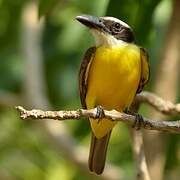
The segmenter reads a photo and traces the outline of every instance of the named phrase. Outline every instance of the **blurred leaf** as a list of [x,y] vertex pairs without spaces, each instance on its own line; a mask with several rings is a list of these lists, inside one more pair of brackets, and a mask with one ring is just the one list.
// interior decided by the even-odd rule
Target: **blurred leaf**
[[61,180],[59,179],[66,180],[71,180],[75,178],[73,178],[75,169],[69,164],[68,165],[66,161],[62,162],[64,161],[60,162],[62,163],[52,164],[51,165],[48,169],[48,171],[46,177],[47,180]]
[[86,0],[77,0],[77,5],[79,8],[80,10],[81,8],[82,13],[90,14],[98,16],[106,15],[105,14],[110,0],[90,0],[92,1]]
[[39,0],[39,5],[38,9],[39,7],[38,12],[39,18],[40,18],[45,15],[49,14],[55,6],[59,1],[57,0]]
[[3,0],[0,0],[0,7],[3,2]]

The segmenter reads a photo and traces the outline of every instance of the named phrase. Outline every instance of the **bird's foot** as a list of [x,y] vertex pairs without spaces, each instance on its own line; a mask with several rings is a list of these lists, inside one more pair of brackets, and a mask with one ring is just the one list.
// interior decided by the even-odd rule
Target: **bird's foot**
[[140,130],[144,123],[144,119],[143,118],[141,114],[140,116],[140,114],[128,111],[126,111],[126,113],[131,115],[135,116],[135,121],[133,125],[132,124],[132,128],[134,128],[136,130]]
[[133,125],[131,126],[136,130],[140,130],[143,124],[144,124],[144,120],[142,116],[142,115],[134,113],[135,117],[135,121]]
[[96,114],[95,118],[98,119],[98,124],[100,122],[103,117],[105,117],[105,115],[104,110],[102,106],[98,105],[96,108]]

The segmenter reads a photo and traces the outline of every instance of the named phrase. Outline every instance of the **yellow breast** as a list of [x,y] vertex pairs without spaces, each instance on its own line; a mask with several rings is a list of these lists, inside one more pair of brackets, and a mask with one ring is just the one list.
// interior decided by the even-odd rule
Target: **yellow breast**
[[[105,47],[101,47],[97,48],[94,59],[92,61],[89,72],[88,77],[88,87],[86,99],[87,109],[92,108],[98,105],[100,105],[109,110],[114,109],[119,110],[117,111],[122,111],[126,108],[131,104],[134,97],[139,84],[141,72],[141,68],[140,51],[138,47],[130,44],[125,46],[109,48]],[[91,124],[92,128],[95,133],[95,135],[100,133],[101,134],[96,136],[103,136],[113,127],[115,123],[110,121],[102,121],[98,123],[92,119]]]

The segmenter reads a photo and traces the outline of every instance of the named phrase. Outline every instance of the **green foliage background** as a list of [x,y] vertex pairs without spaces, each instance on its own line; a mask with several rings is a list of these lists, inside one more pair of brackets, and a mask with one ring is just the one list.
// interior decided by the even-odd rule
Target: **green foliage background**
[[[138,44],[147,48],[150,54],[151,72],[151,80],[146,89],[150,90],[156,76],[156,71],[159,54],[172,10],[172,2],[169,0],[93,0],[70,0],[66,1],[60,0],[42,0],[38,2],[39,8],[39,17],[45,17],[45,24],[42,43],[44,64],[45,68],[45,76],[48,92],[48,97],[53,105],[53,109],[75,109],[80,107],[77,78],[79,66],[85,50],[94,44],[93,39],[87,29],[74,20],[75,16],[82,14],[91,14],[101,16],[107,15],[117,17],[131,25],[135,32]],[[50,146],[41,132],[37,130],[36,122],[32,121],[26,122],[21,121],[18,115],[12,107],[8,107],[0,106],[0,179],[7,179],[38,180],[40,179],[53,180],[87,179],[86,175],[81,172],[74,165],[67,161],[63,154],[57,151]],[[23,8],[28,1],[19,0],[15,1],[7,0],[0,0],[0,90],[11,92],[19,95],[22,91],[22,84],[24,76],[24,61],[20,44],[22,30],[21,23],[21,17]],[[120,124],[113,131],[111,142],[109,147],[108,160],[123,169],[127,175],[127,179],[133,179],[135,169],[134,168],[131,146],[131,142],[126,125]],[[88,146],[90,138],[90,130],[88,122],[84,121],[76,122],[65,122],[72,134],[80,144]],[[176,153],[176,149],[180,146],[179,138],[176,134],[167,139],[169,145],[167,149],[168,158],[166,164],[166,173],[176,168],[180,163],[180,159]],[[145,106],[140,112],[147,114]]]

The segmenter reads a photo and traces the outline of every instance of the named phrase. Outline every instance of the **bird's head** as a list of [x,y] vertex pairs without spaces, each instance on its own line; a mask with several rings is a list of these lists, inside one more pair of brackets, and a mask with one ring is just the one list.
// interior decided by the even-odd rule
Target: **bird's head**
[[81,16],[77,16],[76,19],[77,20],[90,29],[95,37],[97,47],[98,46],[103,45],[108,46],[112,46],[121,44],[125,42],[126,43],[134,43],[135,40],[132,28],[129,25],[122,21],[116,18],[112,17],[97,17],[89,15],[79,15]]

